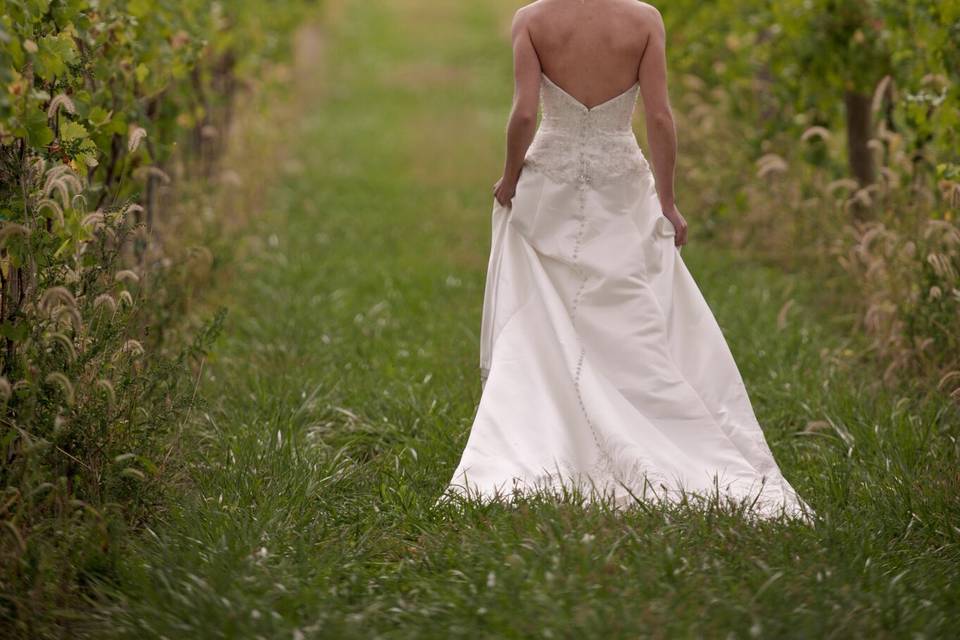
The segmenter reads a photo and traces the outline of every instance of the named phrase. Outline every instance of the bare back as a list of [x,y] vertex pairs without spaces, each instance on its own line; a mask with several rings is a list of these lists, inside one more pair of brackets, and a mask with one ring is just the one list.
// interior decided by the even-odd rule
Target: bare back
[[507,145],[503,176],[495,186],[495,194],[501,204],[507,204],[512,197],[537,128],[536,124],[544,76],[589,111],[625,94],[636,86],[642,99],[657,194],[664,214],[675,225],[677,246],[686,242],[686,223],[676,206],[673,187],[677,145],[676,131],[667,86],[666,33],[662,16],[652,5],[634,0],[538,0],[516,12],[510,29],[514,60],[514,97],[507,129]]
[[543,73],[587,107],[595,106],[626,91],[638,81],[641,60],[650,34],[655,27],[655,11],[650,5],[632,0],[540,0],[524,8],[527,15],[527,27]]

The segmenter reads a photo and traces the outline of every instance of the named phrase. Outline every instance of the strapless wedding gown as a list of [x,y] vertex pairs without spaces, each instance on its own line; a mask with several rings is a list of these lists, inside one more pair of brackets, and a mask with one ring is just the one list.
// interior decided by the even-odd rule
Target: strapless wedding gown
[[631,129],[639,85],[598,106],[589,109],[542,74],[541,83],[542,120],[528,152],[511,207],[493,204],[491,246],[481,324],[480,367],[483,390],[463,455],[440,501],[454,495],[511,502],[517,493],[546,490],[558,496],[576,486],[589,501],[612,495],[614,508],[645,500],[680,500],[698,496],[749,505],[748,514],[806,516],[811,512],[780,472],[756,418],[741,377],[716,320],[675,247],[673,226],[662,214],[650,168]]

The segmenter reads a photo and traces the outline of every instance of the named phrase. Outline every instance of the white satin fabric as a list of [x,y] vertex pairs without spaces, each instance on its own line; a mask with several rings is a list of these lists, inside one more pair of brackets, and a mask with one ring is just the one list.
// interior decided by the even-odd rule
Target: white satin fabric
[[694,495],[727,498],[752,506],[747,513],[762,516],[791,515],[809,519],[810,511],[780,472],[754,414],[744,384],[716,320],[676,249],[672,224],[662,215],[651,172],[630,128],[638,86],[590,110],[544,76],[541,85],[542,120],[509,209],[493,202],[492,241],[483,307],[480,361],[483,391],[467,444],[444,495],[511,501],[516,493],[545,490],[558,494],[576,485],[590,501],[612,494],[612,505],[625,507],[639,500],[678,500]]

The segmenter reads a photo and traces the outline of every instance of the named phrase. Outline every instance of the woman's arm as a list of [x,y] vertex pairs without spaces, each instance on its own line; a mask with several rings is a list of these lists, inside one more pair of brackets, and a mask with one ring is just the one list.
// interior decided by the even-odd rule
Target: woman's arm
[[664,24],[661,16],[655,8],[651,7],[651,31],[641,59],[638,78],[644,106],[647,134],[651,155],[657,192],[663,213],[672,223],[676,231],[675,244],[680,246],[686,243],[688,225],[676,206],[674,196],[674,175],[677,151],[677,141],[675,125],[668,94],[665,42],[666,37]]
[[495,197],[501,205],[509,206],[514,195],[526,153],[535,135],[538,106],[541,68],[539,60],[530,38],[525,11],[521,9],[514,17],[512,28],[515,84],[513,103],[507,127],[506,144],[506,156],[503,175],[494,186]]

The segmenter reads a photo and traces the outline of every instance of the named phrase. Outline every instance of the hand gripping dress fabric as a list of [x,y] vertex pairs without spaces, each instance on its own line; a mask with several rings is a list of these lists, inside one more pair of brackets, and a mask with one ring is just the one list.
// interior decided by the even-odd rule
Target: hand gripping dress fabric
[[598,106],[589,109],[542,74],[540,125],[529,149],[511,207],[492,204],[492,238],[481,320],[480,369],[483,390],[465,448],[450,482],[436,503],[453,496],[511,501],[522,492],[546,490],[558,496],[576,486],[588,500],[613,498],[611,504],[623,508],[642,500],[718,499],[749,506],[748,514],[764,517],[784,514],[809,520],[812,512],[782,475],[757,421],[740,374],[718,324],[674,244],[674,229],[659,207],[653,175],[631,128],[639,85]]

